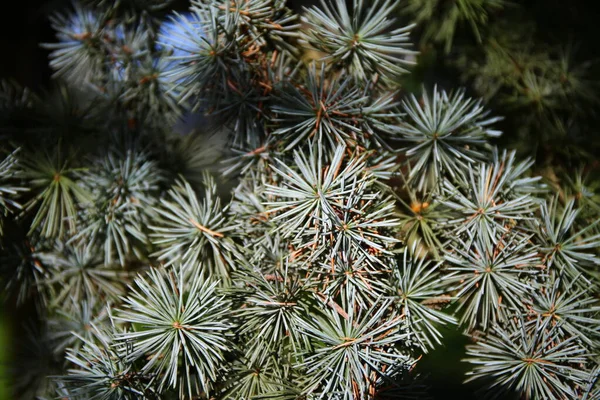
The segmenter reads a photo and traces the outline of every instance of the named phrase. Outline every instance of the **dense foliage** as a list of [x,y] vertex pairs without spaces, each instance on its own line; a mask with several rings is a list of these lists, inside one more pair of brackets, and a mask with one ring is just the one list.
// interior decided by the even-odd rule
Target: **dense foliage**
[[[427,397],[415,369],[422,357],[445,343],[444,328],[458,329],[470,338],[464,361],[471,368],[464,379],[477,382],[482,394],[530,399],[597,399],[599,394],[600,302],[600,181],[582,151],[576,170],[570,161],[547,171],[524,144],[520,153],[502,146],[507,135],[522,144],[526,136],[567,135],[566,125],[588,120],[597,102],[584,66],[572,66],[569,52],[556,54],[524,50],[486,25],[492,14],[508,5],[506,1],[460,0],[449,6],[439,1],[397,1],[330,0],[296,15],[280,0],[193,0],[186,12],[171,11],[169,1],[83,0],[51,18],[57,41],[47,44],[56,84],[53,90],[38,95],[8,80],[0,88],[0,252],[0,282],[5,304],[23,320],[20,350],[11,366],[11,386],[17,398],[120,399],[370,399]],[[404,86],[419,53],[411,43],[413,29],[426,41],[437,43],[482,100],[459,88],[425,87],[413,94]],[[485,103],[512,104],[511,114],[522,124],[520,131],[502,133],[501,120]],[[486,54],[472,57],[474,45],[456,48],[455,33],[465,22]],[[506,60],[521,64],[518,75],[506,67]]]

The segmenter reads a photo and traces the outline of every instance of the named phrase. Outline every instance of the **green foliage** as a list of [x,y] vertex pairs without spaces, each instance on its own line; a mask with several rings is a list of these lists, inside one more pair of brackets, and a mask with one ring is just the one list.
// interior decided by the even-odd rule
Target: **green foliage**
[[18,160],[16,156],[18,149],[6,156],[0,163],[0,238],[3,234],[3,220],[10,214],[23,207],[15,200],[19,194],[19,193],[28,190],[25,188],[15,186],[15,178],[18,173]]
[[480,30],[487,24],[491,14],[500,10],[510,3],[505,0],[460,0],[449,2],[441,0],[410,0],[402,7],[402,12],[414,19],[422,33],[421,37],[424,42],[431,41],[444,44],[444,49],[447,54],[451,51],[454,39],[458,32],[467,24],[478,42],[482,41]]
[[356,141],[355,137],[360,136],[360,129],[356,121],[362,119],[362,109],[368,101],[367,96],[361,96],[360,89],[352,84],[350,79],[346,79],[341,82],[337,80],[329,81],[325,80],[325,70],[322,64],[320,68],[320,73],[317,72],[316,64],[312,64],[306,83],[303,87],[296,87],[291,84],[289,90],[282,89],[279,102],[272,107],[273,112],[276,113],[283,126],[274,132],[274,135],[281,135],[283,143],[288,142],[285,152],[312,138],[321,144],[333,149],[337,146],[342,144],[351,146]]
[[[590,273],[590,268],[593,272],[593,266],[600,264],[600,258],[592,251],[600,246],[600,235],[594,234],[592,230],[600,221],[598,220],[582,229],[578,230],[574,225],[579,211],[574,208],[574,200],[571,200],[561,208],[557,198],[552,198],[541,206],[542,219],[537,232],[548,267],[554,267],[558,269],[559,273],[569,275],[572,279],[580,275],[580,271]],[[585,286],[584,282],[580,283]]]
[[95,337],[95,333],[94,329],[105,328],[108,317],[107,309],[99,310],[95,309],[98,304],[94,298],[87,300],[80,300],[72,296],[71,298],[57,308],[53,316],[49,317],[48,322],[48,338],[51,343],[55,353],[61,357],[68,348],[73,352],[77,352],[87,342],[94,341]]
[[461,243],[460,247],[452,246],[450,254],[445,257],[451,265],[448,269],[457,273],[447,277],[455,284],[458,291],[456,296],[461,302],[460,308],[465,308],[461,323],[467,323],[470,329],[479,328],[486,330],[491,326],[508,319],[511,309],[518,309],[523,299],[534,290],[535,284],[532,276],[539,272],[536,268],[538,261],[536,249],[529,246],[529,238],[513,234],[504,235],[494,242],[486,240],[483,232],[468,243]]
[[343,0],[336,0],[332,6],[322,0],[321,8],[313,7],[306,10],[306,15],[303,19],[309,28],[302,39],[317,50],[325,54],[323,60],[331,63],[333,67],[347,73],[358,81],[370,79],[374,75],[380,75],[384,78],[393,80],[408,71],[403,66],[413,64],[404,56],[417,54],[407,48],[411,26],[400,28],[395,28],[395,19],[390,17],[395,8],[393,0],[377,0],[368,5],[363,0],[353,0],[350,9]]
[[51,306],[64,305],[70,298],[75,305],[84,302],[92,302],[96,296],[103,301],[110,301],[115,300],[124,292],[123,279],[127,276],[121,271],[103,263],[102,257],[98,253],[96,247],[88,247],[68,245],[58,242],[51,252],[44,253],[39,256],[44,264],[49,266],[44,284],[54,291]]
[[401,363],[408,366],[413,362],[394,344],[401,342],[405,342],[409,334],[402,328],[403,320],[401,316],[385,312],[390,301],[377,301],[369,308],[356,309],[351,290],[344,302],[349,308],[328,309],[324,315],[312,318],[301,325],[302,332],[310,338],[314,349],[307,354],[302,365],[307,371],[309,391],[317,390],[321,392],[318,398],[323,398],[332,395],[341,399],[364,398],[374,391],[374,384],[378,376],[385,376],[396,372],[393,367]]
[[60,149],[55,149],[54,154],[37,152],[32,153],[23,159],[23,178],[27,183],[34,195],[23,207],[25,212],[35,212],[35,216],[31,224],[29,232],[31,234],[39,228],[39,234],[44,237],[49,238],[55,237],[62,238],[67,234],[71,234],[75,231],[77,219],[77,204],[83,204],[90,200],[89,193],[75,181],[74,174],[77,170],[69,166],[70,161],[63,156]]
[[[6,306],[16,316],[31,315],[36,327],[18,343],[30,354],[16,353],[13,390],[17,398],[122,399],[343,399],[428,398],[418,371],[420,359],[448,344],[447,329],[459,329],[471,342],[466,349],[467,378],[492,397],[592,399],[598,397],[600,203],[598,174],[584,156],[574,164],[572,155],[594,151],[571,141],[585,118],[593,118],[595,99],[587,62],[580,62],[569,49],[559,54],[542,49],[495,24],[506,1],[408,1],[400,11],[392,0],[323,2],[298,16],[280,0],[193,0],[187,11],[172,11],[170,1],[87,0],[51,17],[58,41],[46,45],[57,86],[38,98],[12,82],[0,85],[0,135],[9,139],[0,162],[0,285]],[[411,49],[413,24],[396,13],[413,16],[424,41],[442,42],[447,63],[469,87],[446,91],[420,79],[423,60]],[[565,140],[564,157],[544,150],[550,137]],[[522,143],[529,137],[546,140],[508,151],[505,143]],[[460,30],[469,24],[479,44],[472,46]],[[481,95],[489,104],[465,94]]]
[[234,229],[234,225],[228,223],[220,199],[216,194],[216,187],[214,181],[209,174],[204,174],[205,194],[201,202],[188,182],[180,180],[175,187],[169,190],[169,200],[161,199],[160,206],[155,209],[160,219],[161,225],[151,227],[152,231],[151,236],[153,242],[159,249],[156,254],[159,260],[166,260],[166,266],[180,261],[184,265],[194,265],[200,263],[202,267],[212,274],[224,279],[228,278],[231,270],[236,269],[235,258],[237,254],[235,245],[227,235]]
[[421,102],[414,95],[402,102],[402,109],[408,117],[394,128],[394,134],[401,142],[406,143],[405,153],[411,160],[412,168],[408,177],[409,181],[417,180],[416,188],[421,191],[439,185],[440,178],[447,175],[453,179],[464,178],[468,165],[489,156],[488,138],[500,136],[501,132],[487,127],[499,118],[486,118],[487,114],[479,102],[466,98],[463,92],[448,94],[444,91],[438,91],[436,87],[431,98],[424,92]]
[[72,14],[58,14],[52,19],[53,27],[57,32],[57,37],[60,42],[47,47],[53,49],[51,65],[56,71],[57,76],[63,76],[68,79],[79,80],[80,82],[93,81],[103,75],[103,58],[101,54],[103,41],[103,20],[106,16],[95,14],[90,10],[77,5]]
[[[294,153],[294,159],[298,172],[280,161],[278,166],[281,170],[274,166],[273,170],[284,180],[282,185],[276,187],[268,185],[266,194],[279,198],[290,199],[271,203],[271,208],[268,213],[280,213],[273,218],[274,222],[285,220],[286,224],[278,224],[284,236],[289,237],[295,234],[296,238],[301,235],[318,235],[331,229],[335,212],[333,208],[337,202],[342,204],[344,198],[353,191],[353,186],[359,186],[369,178],[368,173],[361,177],[365,168],[364,162],[359,158],[351,159],[342,169],[345,148],[341,146],[337,147],[331,162],[324,166],[322,150],[314,146],[308,155],[301,153]],[[315,227],[315,232],[311,231],[311,227]]]
[[229,312],[226,301],[214,293],[217,282],[206,279],[196,271],[186,274],[185,268],[173,271],[151,269],[146,278],[142,275],[135,279],[135,287],[130,288],[131,294],[124,299],[124,309],[118,313],[117,319],[132,324],[136,329],[118,335],[116,339],[133,347],[125,359],[127,363],[142,359],[148,360],[140,370],[141,373],[160,376],[157,390],[161,391],[169,386],[178,388],[180,397],[201,391],[208,393],[211,383],[216,380],[218,365],[224,361],[223,352],[228,349],[228,340],[226,334],[230,327],[226,319]]
[[[497,386],[504,390],[515,389],[527,398],[580,398],[581,389],[588,376],[579,368],[585,361],[585,348],[581,347],[573,337],[557,341],[556,331],[558,328],[541,329],[541,323],[538,319],[528,330],[522,319],[517,319],[508,330],[498,330],[476,344],[468,347],[467,354],[474,358],[466,360],[476,365],[470,379],[474,379],[491,376],[495,377],[492,387]],[[496,397],[503,393],[497,392]]]
[[159,192],[159,186],[163,179],[162,174],[155,161],[149,159],[149,155],[135,151],[128,151],[125,155],[110,151],[105,159],[95,160],[95,167],[87,171],[83,178],[88,190],[92,195],[93,201],[81,211],[81,222],[78,232],[72,237],[71,242],[78,242],[85,246],[93,248],[99,241],[104,251],[104,264],[110,264],[117,258],[121,266],[125,266],[127,258],[134,257],[140,259],[149,243],[147,228],[149,221],[155,217],[152,208],[156,201],[155,197]]
[[395,297],[402,314],[406,315],[407,322],[414,332],[424,351],[437,345],[441,344],[442,335],[438,329],[439,325],[456,323],[455,318],[440,310],[435,308],[435,305],[444,305],[453,299],[448,294],[448,286],[442,282],[440,270],[441,263],[433,264],[431,260],[427,259],[424,251],[417,250],[418,242],[414,241],[410,251],[405,251],[402,262],[393,272],[393,283],[392,287],[396,289]]
[[94,337],[91,341],[81,337],[84,344],[81,349],[67,351],[66,359],[72,363],[73,368],[68,371],[68,375],[61,377],[61,381],[65,388],[68,398],[94,398],[112,400],[120,399],[131,400],[140,398],[152,398],[153,394],[148,381],[132,369],[132,364],[123,359],[116,350],[114,344],[114,336],[92,325]]
[[517,220],[529,220],[535,207],[535,201],[531,195],[532,190],[521,190],[520,186],[529,184],[539,179],[520,178],[520,173],[528,168],[526,163],[514,166],[514,153],[507,158],[505,154],[502,160],[497,160],[492,164],[480,164],[469,169],[469,177],[467,182],[459,182],[457,186],[446,181],[443,188],[445,197],[453,200],[446,200],[443,204],[450,209],[455,211],[458,217],[447,222],[459,227],[454,231],[458,234],[465,232],[472,236],[479,235],[485,241],[497,242],[503,234],[508,233],[511,227],[515,225]]
[[560,278],[556,279],[552,285],[543,292],[536,292],[533,297],[531,308],[532,313],[541,317],[544,326],[556,326],[561,336],[570,336],[577,337],[587,345],[595,348],[597,344],[596,339],[598,335],[597,329],[599,325],[598,312],[600,308],[598,300],[593,297],[589,288],[579,288],[576,282],[581,278],[577,275],[572,281],[562,282]]

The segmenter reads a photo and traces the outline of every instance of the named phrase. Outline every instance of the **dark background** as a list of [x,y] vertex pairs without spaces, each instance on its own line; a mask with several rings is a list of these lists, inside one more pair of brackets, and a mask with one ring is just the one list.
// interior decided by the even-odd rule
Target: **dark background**
[[[41,48],[39,43],[54,42],[54,34],[47,17],[53,12],[67,8],[71,2],[67,0],[9,0],[4,2],[0,15],[0,79],[7,78],[12,79],[36,91],[46,88],[51,80],[51,72],[48,66],[48,50]],[[588,60],[600,61],[600,8],[597,1],[575,0],[526,0],[516,2],[526,9],[528,14],[538,24],[538,29],[549,42],[556,42],[573,40],[580,44],[580,51]],[[444,399],[453,398],[465,400],[480,398],[474,392],[474,386],[462,384],[467,365],[459,361],[464,355],[464,347],[468,340],[457,331],[448,330],[445,334],[445,344],[432,353],[425,356],[418,365],[417,370],[427,378],[426,382],[430,387],[430,394],[436,399]],[[302,6],[310,5],[317,1],[296,1],[288,2],[297,11],[301,11]],[[186,8],[187,1],[175,1],[175,8],[182,10]],[[430,80],[440,79],[439,71],[428,76]]]

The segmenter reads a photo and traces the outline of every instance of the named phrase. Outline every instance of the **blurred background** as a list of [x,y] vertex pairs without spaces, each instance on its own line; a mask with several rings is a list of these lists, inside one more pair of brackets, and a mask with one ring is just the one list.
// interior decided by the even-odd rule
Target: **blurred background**
[[[23,85],[33,88],[38,88],[48,84],[52,73],[47,64],[49,51],[41,48],[38,43],[54,41],[54,34],[47,19],[49,14],[69,7],[71,0],[31,0],[27,1],[10,1],[10,10],[5,2],[5,8],[0,14],[0,41],[1,47],[0,78],[14,78]],[[504,2],[508,5],[503,12],[510,14],[512,5],[517,6],[524,17],[514,18],[515,25],[526,21],[533,22],[537,27],[536,31],[531,31],[531,35],[539,35],[541,42],[550,45],[567,40],[573,40],[579,43],[581,53],[588,59],[597,59],[600,54],[600,43],[598,39],[600,31],[599,21],[600,13],[597,2],[588,0],[516,0]],[[305,7],[318,4],[319,0],[288,0],[288,6],[299,12]],[[174,0],[173,9],[186,10],[188,1]],[[423,7],[436,1],[428,0],[411,0],[410,3],[423,3]],[[500,17],[510,21],[515,15],[505,15]],[[410,2],[406,0],[398,0],[399,5]],[[515,29],[522,29],[522,26],[514,26]]]

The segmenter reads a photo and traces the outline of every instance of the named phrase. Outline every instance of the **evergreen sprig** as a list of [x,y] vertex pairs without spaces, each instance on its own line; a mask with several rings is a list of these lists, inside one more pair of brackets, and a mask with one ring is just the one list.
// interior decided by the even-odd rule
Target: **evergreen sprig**
[[43,284],[52,288],[54,292],[50,306],[64,306],[65,302],[69,305],[69,298],[76,304],[87,301],[93,303],[95,299],[103,301],[115,301],[125,290],[123,283],[126,277],[125,273],[111,265],[104,264],[103,259],[95,247],[66,245],[58,242],[52,252],[42,253],[40,257],[44,264],[50,266],[47,271],[45,280]]
[[467,354],[472,357],[466,360],[476,366],[469,380],[491,376],[495,379],[491,388],[500,388],[493,397],[497,397],[507,390],[514,389],[521,393],[527,398],[578,398],[587,378],[581,367],[586,361],[586,352],[573,337],[561,339],[557,334],[558,327],[542,328],[540,320],[529,330],[522,319],[517,319],[507,331],[495,328],[493,333],[478,343],[468,347]]
[[460,322],[467,325],[470,329],[479,328],[485,330],[508,319],[512,312],[521,308],[526,295],[532,293],[536,286],[535,277],[540,271],[537,249],[530,244],[530,237],[524,236],[514,233],[510,233],[503,235],[494,241],[485,240],[484,232],[468,241],[452,245],[445,259],[451,264],[448,269],[454,273],[447,276],[457,291],[456,295],[460,303],[459,307],[465,309]]
[[[409,334],[402,329],[403,321],[402,316],[387,312],[390,301],[379,301],[368,308],[360,309],[356,307],[352,292],[348,292],[345,304],[347,308],[327,308],[321,316],[315,316],[303,322],[301,326],[303,331],[314,343],[314,349],[306,355],[301,365],[307,369],[307,374],[311,377],[307,384],[307,393],[315,392],[317,398],[324,398],[332,395],[341,399],[364,398],[375,393],[377,376],[391,376],[399,371],[392,367],[399,365],[411,365],[412,361],[409,355],[401,351],[402,343],[409,343]],[[390,372],[385,372],[389,368]]]
[[29,233],[38,232],[42,237],[49,238],[56,237],[63,238],[66,234],[75,232],[77,219],[77,205],[86,203],[90,201],[90,195],[84,187],[76,182],[74,173],[78,170],[70,166],[70,160],[63,155],[60,149],[54,149],[54,154],[36,152],[29,154],[22,160],[22,177],[32,189],[33,195],[23,206],[24,212],[35,212],[35,216],[31,224]]
[[68,375],[58,377],[59,381],[63,384],[69,398],[81,398],[114,400],[121,399],[130,400],[142,398],[152,398],[155,392],[153,388],[152,377],[138,373],[129,362],[120,355],[115,348],[115,337],[95,325],[91,325],[94,335],[94,339],[78,338],[84,343],[81,349],[68,351],[66,359],[71,362],[73,367],[68,371]]
[[[593,252],[600,247],[600,234],[593,233],[594,226],[600,223],[600,219],[581,229],[574,226],[579,211],[574,207],[575,203],[573,199],[569,200],[565,206],[561,208],[558,198],[554,197],[547,202],[541,205],[541,220],[536,230],[536,234],[540,242],[542,251],[548,267],[558,269],[559,273],[568,275],[572,279],[579,276],[583,271],[584,275],[591,273],[589,268],[600,264],[600,258]],[[585,286],[585,280],[580,279],[581,284]]]
[[405,151],[413,166],[407,179],[416,182],[416,186],[420,191],[440,184],[442,176],[447,176],[453,179],[464,178],[469,164],[484,160],[489,153],[487,139],[500,136],[501,132],[490,127],[494,122],[499,121],[498,117],[487,118],[488,113],[479,102],[465,97],[464,92],[447,93],[435,87],[431,97],[424,91],[421,102],[413,95],[402,102],[401,110],[406,113],[407,118],[400,124],[394,128],[394,134],[401,142],[406,143]]
[[322,1],[320,8],[314,7],[306,9],[306,15],[302,20],[310,26],[303,38],[311,46],[325,55],[323,60],[332,64],[336,68],[346,72],[356,80],[361,81],[367,80],[376,74],[380,75],[390,81],[407,72],[405,66],[413,64],[408,57],[417,54],[408,48],[409,34],[414,25],[399,28],[395,26],[397,21],[391,16],[395,9],[394,2],[390,0],[378,0],[368,5],[363,0],[353,0],[350,8],[345,1],[337,0],[331,5]]
[[166,266],[179,262],[185,265],[201,263],[203,268],[222,279],[228,279],[231,272],[236,269],[236,259],[239,255],[235,244],[231,239],[235,226],[229,222],[225,212],[227,207],[222,207],[220,198],[216,194],[216,186],[210,175],[205,174],[203,179],[205,188],[204,197],[200,200],[188,182],[180,180],[176,186],[169,190],[169,199],[161,199],[160,206],[154,209],[159,216],[162,225],[151,225],[152,232],[150,236],[154,245],[160,249],[155,253],[159,260],[166,260]]
[[146,226],[153,217],[152,207],[156,201],[155,196],[163,179],[162,172],[155,161],[149,159],[148,155],[143,152],[129,151],[124,155],[116,151],[108,154],[106,158],[96,161],[96,167],[87,172],[84,177],[88,191],[93,195],[93,200],[81,213],[81,226],[78,233],[74,235],[70,242],[79,243],[92,247],[98,242],[102,244],[105,264],[110,264],[117,260],[123,267],[132,255],[140,259],[144,249],[149,243]]
[[142,359],[147,360],[139,372],[157,377],[159,391],[168,387],[178,388],[180,396],[191,396],[199,391],[209,393],[211,385],[216,379],[217,366],[224,361],[224,353],[228,347],[227,331],[231,328],[226,319],[229,312],[226,301],[215,292],[218,282],[205,279],[197,265],[169,271],[152,269],[144,276],[138,276],[129,296],[124,298],[124,307],[117,315],[116,319],[134,325],[134,330],[120,334],[116,340],[132,346],[132,351],[125,356],[126,363]]
[[27,188],[17,186],[15,177],[19,174],[18,165],[18,159],[15,157],[19,149],[15,150],[0,161],[0,238],[3,234],[3,222],[6,217],[23,207],[16,201],[20,192],[27,191]]
[[440,344],[443,337],[439,330],[439,325],[456,324],[455,318],[441,311],[440,306],[454,300],[448,293],[450,288],[442,282],[442,276],[440,272],[441,262],[433,263],[427,259],[424,252],[419,252],[418,247],[419,243],[415,240],[410,251],[405,251],[402,261],[393,271],[392,280],[395,291],[394,295],[397,305],[402,313],[406,315],[410,332],[414,332],[424,351],[435,347],[435,345]]
[[520,178],[519,172],[524,170],[520,165],[514,165],[514,154],[508,157],[504,157],[491,165],[482,163],[469,169],[468,181],[454,184],[447,180],[443,182],[443,189],[445,198],[450,199],[443,202],[444,206],[456,212],[458,218],[449,219],[448,224],[456,225],[455,234],[467,233],[471,236],[480,235],[486,240],[495,242],[498,238],[509,231],[516,221],[530,219],[532,214],[536,207],[535,200],[531,195],[532,191],[519,190],[520,185],[535,182],[535,178]]
[[355,188],[371,179],[368,173],[364,173],[365,167],[364,157],[353,157],[344,163],[345,153],[345,146],[337,146],[329,163],[322,149],[312,145],[308,153],[295,152],[294,159],[297,171],[291,168],[283,162],[279,161],[278,166],[271,168],[283,179],[282,186],[266,185],[266,194],[274,196],[274,200],[282,199],[270,202],[269,214],[275,214],[273,221],[284,220],[286,224],[280,224],[277,229],[282,231],[285,236],[298,238],[302,235],[312,236],[321,234],[332,230],[333,220],[335,214],[334,206],[341,203]]

